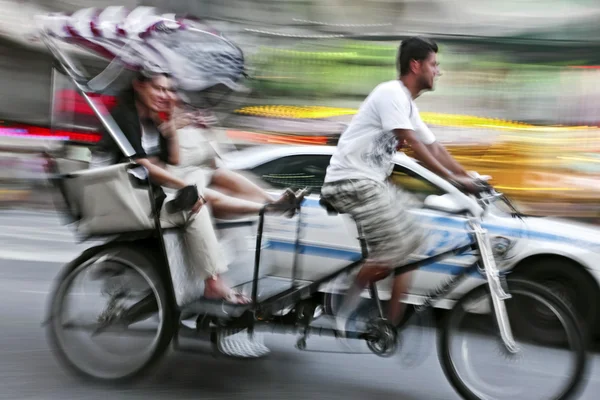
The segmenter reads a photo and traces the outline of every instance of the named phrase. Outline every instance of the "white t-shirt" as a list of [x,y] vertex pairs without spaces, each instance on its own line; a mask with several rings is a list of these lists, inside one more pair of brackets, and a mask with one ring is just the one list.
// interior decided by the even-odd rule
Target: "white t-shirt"
[[420,118],[419,112],[409,91],[399,79],[379,84],[369,95],[363,103],[347,128],[340,137],[326,173],[325,182],[332,182],[347,179],[369,179],[384,182],[392,172],[393,168],[392,160],[397,148],[398,142],[393,129],[409,129],[415,131],[418,138],[425,144],[432,144],[437,139]]

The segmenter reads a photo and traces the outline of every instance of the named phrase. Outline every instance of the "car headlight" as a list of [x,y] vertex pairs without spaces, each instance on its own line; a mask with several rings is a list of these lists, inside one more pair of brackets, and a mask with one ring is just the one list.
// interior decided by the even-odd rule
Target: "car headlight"
[[494,257],[502,259],[506,257],[509,251],[514,245],[515,241],[505,237],[497,236],[491,239],[491,244],[492,250]]

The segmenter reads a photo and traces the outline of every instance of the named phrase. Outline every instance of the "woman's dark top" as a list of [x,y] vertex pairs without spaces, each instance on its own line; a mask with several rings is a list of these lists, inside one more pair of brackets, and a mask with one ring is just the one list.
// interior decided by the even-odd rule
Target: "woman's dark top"
[[[119,96],[117,104],[111,112],[111,115],[136,153],[131,157],[134,159],[156,156],[164,163],[168,163],[168,149],[166,140],[160,133],[155,123],[149,119],[141,121],[135,104],[135,98],[133,92],[128,91]],[[127,162],[129,160],[123,154],[109,133],[103,128],[103,136],[97,146],[96,150],[110,156],[113,161],[117,163]],[[152,150],[147,152],[142,145],[142,124],[147,135],[150,136],[158,137],[157,145]]]
[[[134,159],[145,158],[155,156],[165,163],[168,163],[168,149],[166,140],[160,133],[155,123],[151,120],[141,122],[135,104],[135,98],[133,92],[126,92],[119,97],[116,107],[111,111],[111,115],[136,153],[130,158]],[[103,136],[97,146],[92,151],[98,155],[100,160],[100,164],[106,164],[111,165],[130,161],[122,152],[112,137],[107,131],[103,129]],[[160,210],[166,197],[164,190],[159,186],[151,183],[155,201],[156,209]],[[158,139],[153,141],[155,145],[147,152],[142,144],[142,122],[144,126],[144,130],[148,135]],[[134,170],[131,170],[133,180],[142,179]]]

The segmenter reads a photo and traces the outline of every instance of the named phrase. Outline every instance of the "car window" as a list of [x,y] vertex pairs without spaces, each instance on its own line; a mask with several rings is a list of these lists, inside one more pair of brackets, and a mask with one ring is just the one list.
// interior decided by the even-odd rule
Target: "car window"
[[309,186],[313,189],[313,193],[319,193],[324,180],[326,171],[331,157],[330,155],[295,155],[280,158],[261,165],[252,169],[251,172],[270,185],[276,188],[300,188]]
[[442,195],[446,193],[445,191],[411,170],[396,164],[394,167],[393,172],[390,178],[392,182],[413,194],[421,201],[424,201],[427,196],[432,195]]

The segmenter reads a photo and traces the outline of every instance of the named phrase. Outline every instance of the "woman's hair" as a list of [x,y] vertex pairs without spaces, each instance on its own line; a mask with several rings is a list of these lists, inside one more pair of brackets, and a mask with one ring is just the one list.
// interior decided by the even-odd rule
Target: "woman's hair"
[[142,82],[146,82],[150,81],[159,76],[163,76],[167,78],[173,78],[172,74],[168,71],[157,68],[150,69],[148,68],[143,68],[136,72],[135,80]]
[[157,77],[162,76],[169,78],[173,77],[171,73],[156,66],[145,66],[138,70],[135,74],[130,84],[126,88],[121,91],[117,97],[119,103],[134,103],[137,95],[132,82],[136,81],[142,83],[150,82]]

